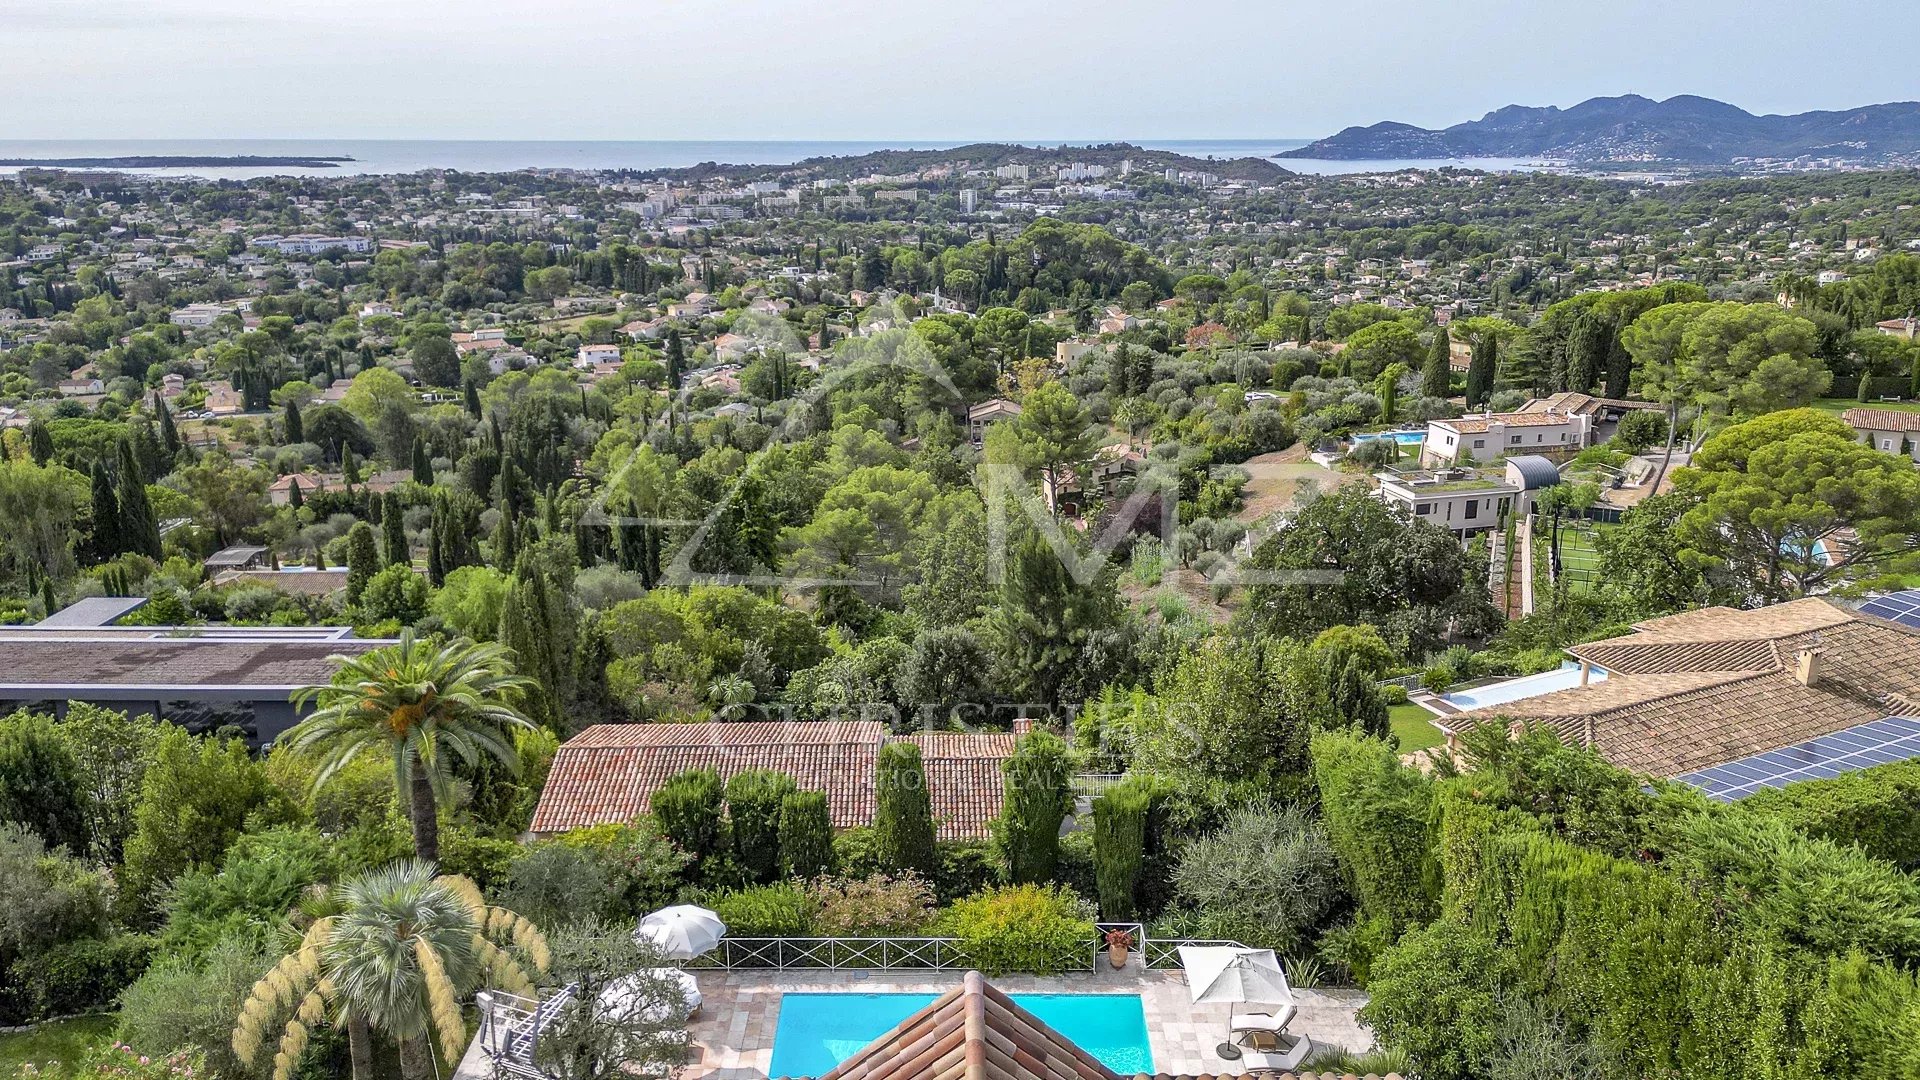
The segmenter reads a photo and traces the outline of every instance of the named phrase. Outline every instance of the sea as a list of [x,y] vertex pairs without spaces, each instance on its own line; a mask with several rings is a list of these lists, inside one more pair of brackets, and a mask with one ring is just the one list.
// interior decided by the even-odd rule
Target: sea
[[[276,166],[152,168],[126,170],[146,175],[241,179],[272,175],[336,176],[408,173],[431,169],[450,169],[468,172],[508,172],[534,168],[649,170],[686,167],[710,162],[737,165],[785,165],[814,157],[859,155],[882,150],[945,149],[981,140],[923,141],[629,141],[266,139],[0,140],[0,159],[170,157],[350,157],[333,168],[303,168]],[[1499,171],[1548,168],[1552,163],[1503,158],[1495,159],[1406,159],[1363,161],[1281,159],[1277,163],[1292,171],[1322,174],[1352,174],[1450,166]],[[1307,144],[1304,139],[1132,140],[1133,144],[1203,159],[1263,158]],[[1082,146],[1118,140],[997,140],[1050,148]],[[17,172],[20,166],[0,166],[0,175]]]

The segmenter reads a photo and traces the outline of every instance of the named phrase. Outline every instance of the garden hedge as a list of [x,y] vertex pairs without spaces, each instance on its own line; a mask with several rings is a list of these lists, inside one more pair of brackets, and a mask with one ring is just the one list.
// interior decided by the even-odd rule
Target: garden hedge
[[1854,844],[1870,855],[1910,870],[1920,868],[1920,762],[1912,760],[1877,766],[1830,779],[1803,781],[1785,787],[1758,792],[1733,804],[1739,812],[1772,816],[1811,836]]

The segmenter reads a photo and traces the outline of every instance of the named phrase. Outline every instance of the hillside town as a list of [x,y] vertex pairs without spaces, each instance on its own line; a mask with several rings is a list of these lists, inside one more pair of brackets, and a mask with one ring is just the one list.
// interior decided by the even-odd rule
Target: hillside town
[[988,144],[764,165],[203,179],[31,167],[0,179],[0,891],[0,1076],[461,1079],[1394,1076],[1424,1080],[1907,1075],[1920,1041],[1920,177],[1910,171],[1598,176],[1450,168],[1330,175],[1111,144],[1048,149]]

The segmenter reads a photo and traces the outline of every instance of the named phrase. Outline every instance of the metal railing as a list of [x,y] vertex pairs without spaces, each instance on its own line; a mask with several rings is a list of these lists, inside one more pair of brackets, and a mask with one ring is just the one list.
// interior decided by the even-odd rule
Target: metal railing
[[687,963],[690,968],[722,969],[915,970],[947,970],[967,966],[956,937],[724,937],[717,948]]
[[529,1080],[549,1080],[535,1063],[535,1052],[541,1032],[573,998],[575,988],[569,984],[536,1003],[528,999],[499,991],[483,992],[478,1000],[481,1027],[480,1034],[481,1045],[493,1063],[497,1074]]
[[1183,946],[1247,948],[1241,942],[1227,939],[1148,938],[1143,949],[1146,965],[1151,970],[1181,967],[1178,949]]

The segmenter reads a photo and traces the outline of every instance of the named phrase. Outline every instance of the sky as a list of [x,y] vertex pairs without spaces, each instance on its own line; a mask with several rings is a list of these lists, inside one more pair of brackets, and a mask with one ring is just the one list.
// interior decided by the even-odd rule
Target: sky
[[1920,98],[1911,65],[1878,51],[1861,27],[1903,25],[1911,0],[1304,0],[911,0],[889,4],[812,0],[0,0],[0,139],[113,138],[806,139],[886,140],[1312,138],[1385,119],[1445,127],[1510,103],[1567,106],[1594,95],[1699,93],[1764,114]]

